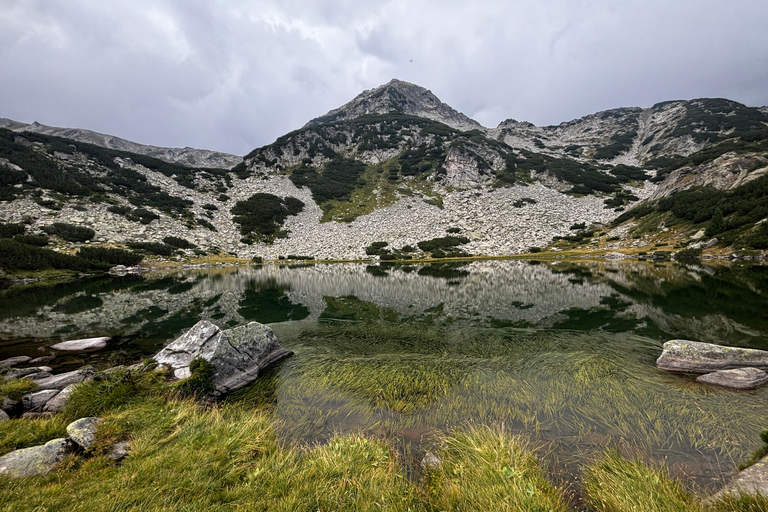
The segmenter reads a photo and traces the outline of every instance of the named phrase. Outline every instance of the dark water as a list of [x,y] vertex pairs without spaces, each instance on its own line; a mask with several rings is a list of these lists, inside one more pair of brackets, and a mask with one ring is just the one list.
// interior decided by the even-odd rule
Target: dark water
[[[13,287],[0,292],[0,357],[57,355],[50,365],[60,372],[87,364],[111,366],[147,358],[203,317],[225,327],[256,321],[272,325],[282,344],[296,354],[273,368],[252,387],[229,398],[256,407],[272,406],[285,435],[304,441],[322,440],[336,432],[363,431],[392,438],[417,457],[440,431],[470,424],[502,424],[531,438],[555,477],[569,483],[577,478],[579,465],[608,446],[667,462],[688,483],[714,489],[759,443],[758,433],[768,427],[767,391],[734,392],[695,384],[690,377],[663,373],[653,366],[666,339],[683,338],[768,350],[768,267],[711,268],[631,263],[554,263],[488,261],[457,264],[394,266],[336,265],[253,267],[153,274],[145,277],[104,278]],[[56,354],[47,347],[61,340],[111,335],[106,350],[81,354]]]

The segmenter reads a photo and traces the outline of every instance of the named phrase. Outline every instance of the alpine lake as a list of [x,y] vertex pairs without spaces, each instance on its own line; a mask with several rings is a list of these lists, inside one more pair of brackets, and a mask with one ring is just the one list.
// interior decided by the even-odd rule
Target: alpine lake
[[665,464],[690,487],[712,491],[722,485],[760,444],[759,433],[768,427],[768,389],[734,391],[696,383],[693,375],[667,373],[654,367],[665,341],[678,338],[768,350],[768,267],[724,265],[713,267],[631,261],[593,262],[491,260],[408,265],[308,264],[248,266],[148,273],[143,276],[107,277],[17,285],[0,291],[0,359],[18,355],[41,356],[55,353],[47,347],[62,340],[101,336],[113,337],[104,350],[79,354],[58,354],[49,364],[56,373],[90,365],[100,369],[147,359],[202,318],[226,328],[256,321],[271,325],[282,345],[296,353],[266,370],[254,384],[226,398],[255,409],[270,408],[283,438],[294,442],[323,442],[335,433],[357,432],[389,440],[413,471],[438,432],[475,424],[499,424],[531,441],[551,479],[564,486],[578,485],[580,467],[610,447]]

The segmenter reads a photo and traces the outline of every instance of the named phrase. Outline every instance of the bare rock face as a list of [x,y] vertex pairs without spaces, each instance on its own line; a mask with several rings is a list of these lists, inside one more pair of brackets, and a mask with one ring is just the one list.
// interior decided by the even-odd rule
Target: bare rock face
[[751,367],[761,369],[768,369],[768,351],[735,347],[730,347],[707,343],[685,340],[672,340],[664,343],[662,355],[657,359],[657,366],[662,369],[670,371],[698,373],[708,373],[726,369]]
[[77,446],[67,438],[61,438],[50,441],[43,445],[16,450],[0,457],[0,475],[7,475],[13,477],[22,477],[45,474],[53,470],[57,464],[61,462],[67,454],[72,452]]
[[754,389],[768,383],[768,375],[765,371],[749,367],[747,368],[741,368],[722,370],[699,376],[696,381],[702,383],[737,389]]
[[156,354],[154,358],[158,363],[167,365],[174,369],[174,375],[178,378],[190,377],[189,364],[196,358],[201,357],[211,362],[215,369],[213,379],[214,395],[219,396],[243,387],[254,381],[262,369],[279,360],[293,353],[281,347],[275,335],[269,327],[255,322],[239,327],[222,331],[214,323],[204,320],[199,322],[183,335]]

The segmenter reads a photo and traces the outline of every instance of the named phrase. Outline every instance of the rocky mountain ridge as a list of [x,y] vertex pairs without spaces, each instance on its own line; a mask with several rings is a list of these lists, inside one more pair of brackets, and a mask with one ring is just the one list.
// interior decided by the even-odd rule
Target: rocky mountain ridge
[[[489,130],[439,101],[429,90],[394,79],[263,147],[255,149],[232,168],[195,168],[108,148],[108,136],[88,138],[88,144],[32,131],[0,131],[0,223],[25,223],[27,234],[37,234],[55,222],[64,222],[96,230],[90,243],[117,245],[140,241],[161,244],[168,236],[187,240],[200,252],[220,250],[243,257],[258,256],[271,259],[292,254],[327,259],[357,259],[371,256],[370,244],[387,244],[377,255],[420,256],[419,242],[451,235],[461,239],[461,252],[496,257],[548,246],[559,250],[571,247],[634,251],[653,243],[674,224],[678,249],[701,238],[717,207],[724,213],[727,243],[760,249],[764,217],[768,219],[768,177],[768,112],[722,99],[664,102],[647,109],[622,107],[546,128],[510,119]],[[695,215],[682,207],[692,200],[698,201]]]
[[182,148],[167,148],[140,144],[115,136],[103,134],[85,129],[63,128],[48,126],[35,122],[28,124],[0,117],[0,128],[5,128],[17,132],[27,132],[45,134],[87,143],[107,148],[125,151],[157,158],[172,163],[177,163],[194,167],[227,168],[233,167],[241,162],[242,158],[238,156],[210,150],[198,149],[188,147]]

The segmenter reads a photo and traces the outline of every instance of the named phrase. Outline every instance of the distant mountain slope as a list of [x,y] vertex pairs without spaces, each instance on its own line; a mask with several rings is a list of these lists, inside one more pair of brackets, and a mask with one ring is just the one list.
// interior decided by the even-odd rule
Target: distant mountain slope
[[167,162],[176,163],[193,167],[230,168],[241,162],[242,158],[235,155],[208,150],[189,148],[167,148],[148,145],[144,145],[113,136],[82,129],[50,127],[36,122],[31,124],[23,123],[0,117],[0,128],[4,128],[18,132],[30,132],[56,136],[96,145],[102,147],[155,157]]

